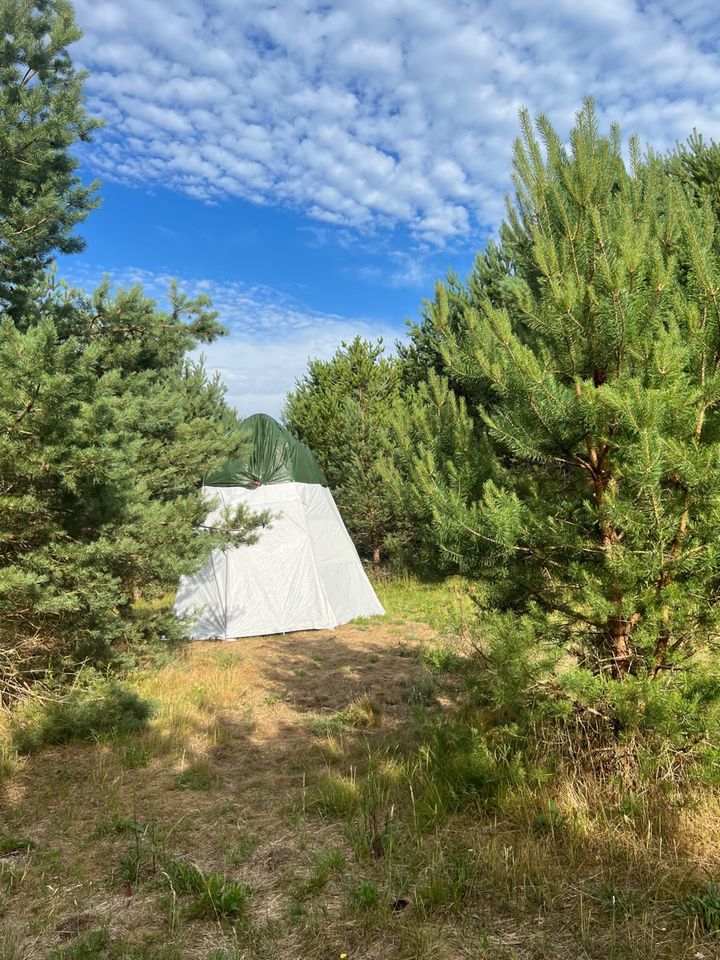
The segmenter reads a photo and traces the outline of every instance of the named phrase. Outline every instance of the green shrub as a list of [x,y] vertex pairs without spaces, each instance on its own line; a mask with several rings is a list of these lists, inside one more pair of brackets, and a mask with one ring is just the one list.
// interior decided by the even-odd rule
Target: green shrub
[[137,693],[114,680],[93,677],[88,684],[74,687],[69,693],[59,693],[47,700],[34,699],[17,710],[11,722],[13,743],[19,754],[28,754],[48,746],[77,741],[111,738],[125,733],[141,731],[146,728],[152,709],[150,704],[142,700]]
[[554,836],[559,831],[565,826],[565,819],[558,809],[554,802],[550,800],[547,805],[547,809],[535,815],[532,821],[532,829],[533,833],[538,834],[548,833]]
[[690,660],[682,671],[667,671],[660,674],[630,673],[620,681],[594,669],[580,658],[559,660],[557,648],[539,633],[529,618],[508,618],[489,613],[483,620],[482,636],[477,639],[476,656],[465,673],[481,739],[516,757],[521,748],[529,763],[551,770],[559,763],[599,766],[592,756],[600,757],[607,773],[645,782],[667,780],[670,774],[675,782],[720,783],[720,673],[712,663]]

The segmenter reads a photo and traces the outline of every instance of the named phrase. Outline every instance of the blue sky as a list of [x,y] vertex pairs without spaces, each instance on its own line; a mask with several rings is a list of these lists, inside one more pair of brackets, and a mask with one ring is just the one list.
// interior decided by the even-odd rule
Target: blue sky
[[614,120],[662,150],[697,127],[707,136],[720,137],[720,20],[709,0],[668,3],[607,0],[595,5],[559,0],[551,6],[528,0],[76,0],[77,17],[86,35],[74,50],[76,62],[90,70],[87,106],[107,124],[82,152],[83,176],[102,178],[104,203],[83,228],[87,251],[61,265],[70,278],[90,284],[107,271],[118,285],[138,280],[159,296],[175,276],[191,291],[205,290],[213,297],[231,336],[206,349],[208,365],[222,373],[231,400],[242,413],[280,411],[283,395],[303,371],[308,355],[329,356],[340,341],[359,333],[393,342],[449,267],[463,274],[502,218],[519,107],[548,114],[564,135],[585,94],[596,97],[604,125]]

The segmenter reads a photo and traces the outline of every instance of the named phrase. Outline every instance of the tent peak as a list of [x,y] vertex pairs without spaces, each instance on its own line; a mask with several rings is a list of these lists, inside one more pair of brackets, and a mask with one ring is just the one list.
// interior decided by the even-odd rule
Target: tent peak
[[220,469],[207,473],[203,481],[206,486],[242,486],[250,488],[262,485],[289,482],[307,483],[328,486],[328,482],[309,448],[298,440],[284,427],[268,414],[256,413],[242,420],[239,427],[242,443],[242,451],[240,457],[227,461]]

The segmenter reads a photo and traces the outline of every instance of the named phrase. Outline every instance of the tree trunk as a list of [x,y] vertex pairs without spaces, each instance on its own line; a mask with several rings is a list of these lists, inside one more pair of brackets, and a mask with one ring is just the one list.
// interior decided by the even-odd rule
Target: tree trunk
[[635,614],[630,618],[612,617],[608,619],[608,629],[611,657],[611,671],[613,679],[623,680],[630,669],[632,656],[631,637],[632,630],[639,618],[639,614]]

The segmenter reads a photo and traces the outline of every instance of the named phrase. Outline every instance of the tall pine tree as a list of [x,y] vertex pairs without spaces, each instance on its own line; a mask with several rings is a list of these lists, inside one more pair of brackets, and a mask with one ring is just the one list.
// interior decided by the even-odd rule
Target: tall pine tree
[[601,137],[593,104],[588,102],[578,117],[567,146],[545,118],[537,120],[538,138],[525,112],[514,158],[515,193],[502,234],[523,254],[505,280],[512,306],[478,291],[459,324],[449,311],[450,295],[440,292],[434,318],[445,366],[467,391],[488,397],[477,411],[485,426],[487,449],[473,481],[459,474],[450,483],[420,446],[412,472],[416,493],[430,504],[440,542],[485,582],[492,607],[532,618],[545,638],[552,637],[596,671],[621,680],[631,673],[653,678],[684,663],[718,635],[720,555],[720,415],[720,235],[711,205],[668,175],[667,164],[655,156],[642,157],[637,143],[630,140],[626,164],[618,128]]
[[83,100],[84,74],[75,70],[67,48],[81,36],[69,0],[4,0],[0,7],[0,216],[0,304],[21,324],[29,301],[29,291],[56,252],[69,253],[83,249],[83,241],[72,230],[97,204],[95,183],[84,187],[75,173],[79,162],[69,150],[77,141],[87,141],[99,122],[86,113]]
[[187,351],[224,333],[206,297],[192,300],[173,287],[168,310],[162,310],[138,288],[111,294],[108,282],[92,294],[70,290],[45,269],[51,255],[81,247],[71,230],[92,205],[93,187],[83,188],[73,175],[76,163],[68,148],[93,128],[82,104],[82,75],[75,73],[66,45],[79,37],[69,4],[61,0],[9,0],[0,12],[4,32],[0,54],[0,108],[4,121],[0,137],[0,697],[54,661],[107,656],[113,644],[145,637],[173,627],[170,618],[138,610],[137,599],[156,599],[173,589],[179,575],[197,569],[215,545],[251,541],[262,519],[238,510],[220,531],[197,532],[207,510],[199,489],[203,474],[236,453],[241,440],[235,414],[226,405],[221,384],[187,359]]

